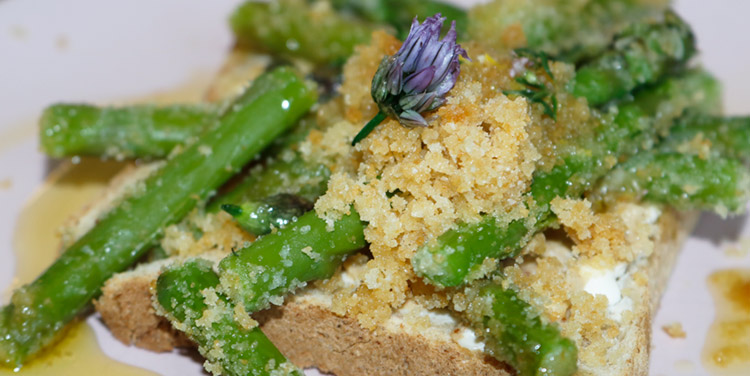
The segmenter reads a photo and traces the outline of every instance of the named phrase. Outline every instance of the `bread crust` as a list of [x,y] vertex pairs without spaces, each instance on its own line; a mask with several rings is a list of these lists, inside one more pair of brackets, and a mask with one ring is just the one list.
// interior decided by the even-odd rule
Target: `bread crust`
[[512,372],[508,366],[489,357],[472,352],[452,342],[436,342],[422,336],[393,332],[380,328],[373,331],[361,327],[355,319],[336,315],[322,307],[306,303],[293,302],[264,312],[257,316],[263,331],[280,350],[295,364],[301,367],[316,367],[322,371],[332,373],[338,376],[357,375],[383,376],[404,375],[426,375],[509,376]]
[[652,328],[652,322],[682,246],[697,222],[699,212],[682,213],[675,210],[665,210],[659,218],[659,234],[654,251],[649,258],[645,270],[648,276],[647,301],[649,305],[643,309],[639,316],[635,329],[637,337],[633,356],[619,374],[624,376],[629,375],[645,376],[649,374]]
[[183,333],[178,331],[165,319],[157,315],[152,305],[151,292],[151,286],[158,272],[157,268],[154,272],[139,274],[134,274],[122,281],[116,280],[122,276],[113,277],[103,288],[101,297],[94,301],[94,306],[115,338],[127,345],[132,345],[156,352],[163,352],[170,351],[177,347],[185,347],[192,346],[191,342]]

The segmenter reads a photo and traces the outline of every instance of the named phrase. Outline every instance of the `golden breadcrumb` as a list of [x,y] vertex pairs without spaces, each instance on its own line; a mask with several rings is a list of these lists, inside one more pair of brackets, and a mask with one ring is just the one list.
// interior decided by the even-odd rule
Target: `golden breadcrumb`
[[[331,223],[353,206],[368,225],[364,233],[374,259],[369,261],[355,292],[342,297],[348,313],[358,318],[363,326],[372,328],[385,320],[410,297],[410,284],[420,281],[413,273],[410,260],[418,247],[461,222],[477,222],[482,214],[491,213],[506,222],[527,216],[522,194],[528,189],[539,156],[529,136],[530,117],[528,103],[521,97],[511,99],[491,87],[491,77],[509,77],[508,71],[501,72],[499,63],[482,60],[464,65],[464,72],[447,98],[447,103],[427,118],[431,127],[407,128],[392,119],[383,122],[370,136],[354,147],[350,145],[352,138],[377,110],[369,94],[370,81],[383,55],[394,53],[399,44],[387,34],[375,33],[371,45],[360,48],[344,69],[344,82],[341,89],[346,117],[307,142],[320,142],[307,150],[315,150],[333,160],[350,155],[355,155],[355,163],[340,163],[334,166],[327,193],[316,202],[316,212]],[[493,75],[483,76],[485,64],[492,66]]]
[[168,255],[188,256],[201,254],[209,250],[218,250],[228,253],[233,249],[242,247],[254,240],[253,236],[240,228],[235,220],[228,214],[222,211],[215,214],[203,213],[197,210],[193,210],[184,221],[167,227],[164,231],[164,236],[161,241],[161,246]]
[[600,256],[601,262],[606,262],[600,267],[608,267],[617,261],[632,261],[632,250],[626,243],[626,229],[621,219],[614,213],[603,213],[595,215],[591,207],[591,203],[586,200],[563,199],[558,197],[551,201],[551,208],[557,217],[570,238],[574,242],[573,253],[577,255],[585,255],[589,257]]
[[677,339],[684,339],[687,335],[682,326],[681,322],[675,322],[662,326],[662,330],[668,335],[672,338]]
[[[575,341],[579,350],[579,365],[583,374],[606,365],[607,360],[623,348],[624,338],[631,334],[620,330],[638,325],[637,318],[631,307],[643,307],[648,305],[646,276],[628,272],[624,266],[632,262],[639,262],[647,259],[653,251],[655,243],[654,235],[659,232],[658,209],[621,202],[604,213],[594,213],[586,200],[558,199],[553,200],[552,207],[569,238],[537,236],[521,253],[525,255],[522,262],[506,266],[503,271],[505,285],[517,287],[521,297],[537,309],[545,320],[557,323],[563,335]],[[611,296],[589,285],[592,271],[603,271],[593,277],[622,272],[612,277],[612,282],[619,284],[618,293]],[[627,288],[622,281],[631,279]],[[453,297],[460,307],[461,298]]]

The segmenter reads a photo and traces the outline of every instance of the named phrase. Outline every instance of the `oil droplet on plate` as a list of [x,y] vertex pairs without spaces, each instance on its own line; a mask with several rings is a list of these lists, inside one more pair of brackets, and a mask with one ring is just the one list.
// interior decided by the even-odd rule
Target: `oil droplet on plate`
[[145,376],[154,374],[140,368],[124,364],[109,358],[102,353],[92,329],[85,322],[76,322],[66,331],[60,342],[46,350],[39,356],[35,358],[17,372],[11,369],[0,367],[0,375],[33,376],[75,376],[95,374],[100,374],[110,376]]
[[750,269],[732,269],[715,272],[708,279],[709,288],[715,301],[716,315],[707,335],[703,350],[702,358],[704,365],[712,374],[721,376],[748,375],[750,368]]
[[70,220],[81,213],[88,204],[101,195],[112,177],[124,167],[124,163],[94,159],[83,159],[77,164],[64,162],[51,173],[45,183],[39,188],[23,209],[16,222],[13,246],[16,257],[16,279],[23,284],[31,282],[57,258],[61,247],[60,229]]
[[[33,197],[23,210],[17,221],[13,244],[16,257],[16,285],[30,282],[55,260],[59,252],[61,240],[59,230],[70,218],[79,214],[86,205],[102,194],[113,176],[126,165],[122,163],[92,159],[82,159],[80,164],[64,163],[51,173],[48,179],[36,192]],[[59,343],[50,347],[16,372],[9,368],[0,367],[0,375],[65,376],[77,376],[95,373],[110,376],[145,376],[154,374],[145,370],[118,362],[106,356],[100,348],[93,331],[86,323],[79,322],[70,326]]]

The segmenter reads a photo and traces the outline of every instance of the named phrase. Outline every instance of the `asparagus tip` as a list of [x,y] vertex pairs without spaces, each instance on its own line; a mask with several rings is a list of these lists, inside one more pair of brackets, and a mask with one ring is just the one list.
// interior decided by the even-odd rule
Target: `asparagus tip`
[[236,217],[242,214],[242,209],[240,206],[231,204],[225,204],[221,205],[221,207],[222,211],[223,210],[234,217]]

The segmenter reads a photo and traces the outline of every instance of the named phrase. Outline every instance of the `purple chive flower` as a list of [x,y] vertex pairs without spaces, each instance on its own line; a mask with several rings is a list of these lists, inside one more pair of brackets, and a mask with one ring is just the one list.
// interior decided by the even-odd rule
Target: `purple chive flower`
[[395,118],[404,126],[429,126],[420,113],[433,110],[445,103],[445,95],[453,88],[460,73],[459,55],[469,59],[466,52],[456,41],[455,21],[452,22],[451,27],[442,40],[439,40],[440,32],[446,18],[438,14],[428,18],[421,24],[414,18],[407,38],[397,53],[382,60],[373,78],[371,92],[373,100],[378,104],[379,112],[354,138],[352,146],[364,138],[381,122],[388,116]]

